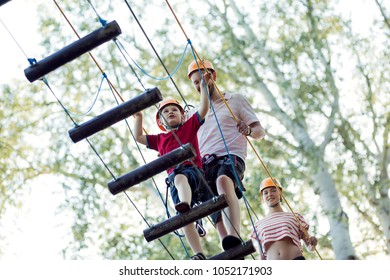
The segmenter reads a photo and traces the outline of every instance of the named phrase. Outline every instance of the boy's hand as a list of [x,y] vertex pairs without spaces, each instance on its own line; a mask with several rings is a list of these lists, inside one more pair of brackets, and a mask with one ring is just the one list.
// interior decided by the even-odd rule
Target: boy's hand
[[142,117],[142,112],[140,111],[138,112],[137,112],[132,116],[137,117]]
[[209,91],[210,92],[212,86],[211,73],[204,73],[203,76],[203,78],[201,82],[201,89],[204,89],[205,84],[206,84]]

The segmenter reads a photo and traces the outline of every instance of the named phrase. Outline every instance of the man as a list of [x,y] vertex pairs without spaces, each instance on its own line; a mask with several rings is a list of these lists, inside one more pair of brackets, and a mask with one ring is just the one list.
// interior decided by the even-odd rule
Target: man
[[[225,194],[230,205],[224,211],[227,215],[221,215],[221,212],[214,213],[211,217],[217,229],[219,235],[222,240],[222,248],[226,250],[241,244],[240,235],[240,223],[241,225],[239,200],[242,196],[240,188],[241,183],[237,181],[235,173],[239,176],[239,181],[243,180],[245,168],[245,161],[247,153],[247,140],[245,136],[257,139],[262,139],[265,135],[265,131],[261,125],[253,109],[245,97],[240,94],[223,93],[224,98],[232,112],[230,112],[220,94],[212,83],[208,83],[208,89],[212,106],[205,118],[205,122],[198,131],[198,136],[199,146],[204,165],[205,177],[215,195]],[[188,67],[188,76],[196,90],[200,93],[203,85],[201,76],[205,71],[205,67],[210,72],[214,81],[216,81],[217,72],[211,62],[203,59],[203,63],[200,61],[193,61]],[[188,117],[193,113],[190,110]],[[232,113],[233,113],[237,120],[233,118]],[[221,136],[219,128],[222,132]]]

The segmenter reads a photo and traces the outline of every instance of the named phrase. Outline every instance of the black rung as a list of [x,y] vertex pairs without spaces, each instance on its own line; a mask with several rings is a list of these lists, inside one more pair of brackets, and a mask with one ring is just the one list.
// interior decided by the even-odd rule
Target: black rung
[[228,203],[225,195],[222,194],[199,205],[190,209],[189,211],[177,215],[172,217],[165,221],[144,230],[144,235],[145,239],[149,242],[176,230],[195,221],[205,217],[228,206]]
[[238,260],[243,258],[248,255],[253,253],[257,251],[256,250],[253,244],[252,240],[247,240],[249,241],[244,242],[240,245],[232,248],[219,254],[213,256],[207,259],[211,260]]
[[97,116],[90,120],[82,124],[75,127],[68,131],[70,137],[74,143],[78,142],[128,117],[132,115],[137,112],[144,110],[144,109],[157,103],[162,100],[162,96],[158,88],[155,88],[147,90],[143,93],[135,97],[128,101],[123,103],[112,109],[102,114]]
[[111,193],[115,195],[129,188],[170,168],[174,166],[192,158],[196,155],[196,152],[192,145],[188,143],[160,157],[153,161],[141,166],[134,170],[108,183],[108,187]]
[[31,83],[41,78],[52,71],[60,67],[82,55],[90,51],[100,45],[115,38],[121,34],[121,30],[119,26],[116,21],[113,21],[74,42],[60,50],[41,60],[27,68],[24,71],[26,77]]
[[0,0],[0,6],[1,6],[10,1],[11,0]]

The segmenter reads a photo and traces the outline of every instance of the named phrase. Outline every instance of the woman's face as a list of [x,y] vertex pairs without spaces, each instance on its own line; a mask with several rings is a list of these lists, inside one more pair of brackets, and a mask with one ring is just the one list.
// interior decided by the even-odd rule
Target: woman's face
[[265,188],[262,192],[263,199],[265,203],[269,206],[271,206],[277,204],[279,201],[280,203],[280,195],[276,187],[272,186],[272,187]]

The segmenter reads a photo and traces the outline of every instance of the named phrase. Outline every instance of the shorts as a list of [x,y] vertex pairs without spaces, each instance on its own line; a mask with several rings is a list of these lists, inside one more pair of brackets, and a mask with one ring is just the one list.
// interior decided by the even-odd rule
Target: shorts
[[[218,195],[217,190],[216,182],[217,178],[223,175],[227,176],[234,182],[235,190],[238,199],[242,198],[242,191],[246,191],[242,183],[242,180],[244,176],[245,167],[245,163],[240,157],[233,155],[229,155],[234,162],[235,170],[240,181],[240,186],[237,181],[230,159],[228,155],[220,157],[216,157],[215,155],[206,155],[203,159],[203,166],[205,173],[205,178],[208,184],[213,192],[213,194],[207,194],[206,199],[210,199],[214,196]],[[210,217],[214,224],[215,224],[221,215],[221,211],[218,211],[210,215]],[[241,186],[242,190],[239,190]]]
[[167,180],[167,184],[169,184],[172,198],[174,205],[179,204],[180,200],[178,196],[178,192],[174,184],[174,179],[177,174],[182,174],[186,176],[192,192],[192,196],[191,207],[195,204],[202,200],[205,195],[206,191],[206,183],[204,179],[203,181],[204,172],[197,167],[192,166],[188,165],[180,165],[175,168],[173,172],[168,176]]
[[305,260],[305,257],[301,256],[299,256],[293,259],[294,260]]

